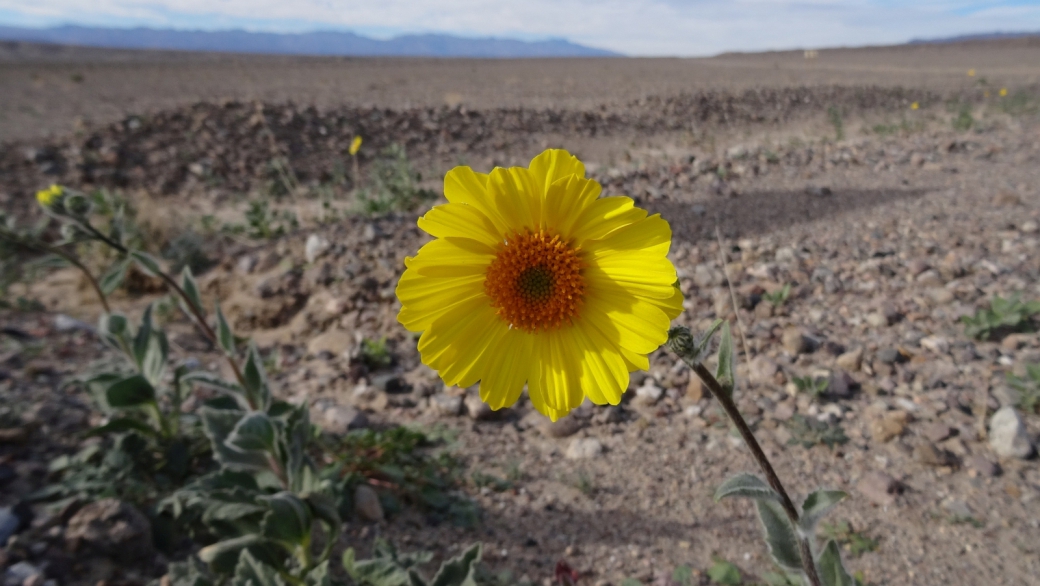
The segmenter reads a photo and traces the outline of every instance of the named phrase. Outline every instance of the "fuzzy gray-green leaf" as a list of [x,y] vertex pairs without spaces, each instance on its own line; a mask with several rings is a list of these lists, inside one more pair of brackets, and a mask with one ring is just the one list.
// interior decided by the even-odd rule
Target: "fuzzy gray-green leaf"
[[694,362],[702,362],[710,348],[712,338],[716,332],[725,322],[726,320],[716,319],[706,332],[699,338],[693,353]]
[[191,304],[192,313],[196,312],[201,315],[205,315],[198,286],[196,281],[189,267],[185,266],[182,272],[181,279],[181,287],[185,294],[187,302]]
[[834,540],[828,541],[816,562],[817,570],[823,586],[855,586],[855,581],[844,567],[842,562],[838,545]]
[[482,549],[481,544],[477,543],[461,554],[445,562],[431,581],[429,586],[477,586],[474,578],[476,567],[481,558]]
[[266,374],[263,366],[263,362],[255,343],[251,342],[248,349],[247,358],[243,373],[245,388],[247,396],[251,398],[255,408],[260,409],[266,409],[269,403],[269,392],[267,388]]
[[250,472],[269,469],[269,464],[266,453],[257,451],[244,452],[227,446],[225,441],[231,434],[240,420],[247,414],[243,411],[222,409],[216,409],[209,407],[204,407],[198,411],[205,433],[210,440],[217,460],[225,467],[230,470]]
[[273,451],[275,443],[277,431],[274,424],[265,412],[253,412],[243,417],[236,425],[234,429],[224,442],[229,446],[242,451]]
[[819,522],[831,509],[848,496],[846,492],[834,490],[817,490],[809,495],[803,503],[799,523],[802,534],[810,537],[815,534],[816,526]]
[[756,504],[770,554],[774,561],[784,569],[798,571],[802,566],[798,538],[780,504],[774,501],[763,499],[757,499]]
[[247,535],[218,542],[199,550],[198,555],[201,560],[212,565],[218,558],[240,551],[247,547],[258,543],[262,541],[261,537],[257,535]]
[[747,473],[742,473],[731,477],[724,481],[715,492],[714,498],[715,502],[728,497],[740,497],[756,499],[767,499],[779,502],[782,497],[757,476]]
[[309,508],[299,497],[292,493],[284,491],[267,498],[270,508],[262,523],[262,533],[267,538],[287,544],[298,545],[305,545],[310,537],[313,517]]
[[285,586],[285,583],[276,569],[260,561],[247,550],[242,550],[230,586]]
[[114,408],[128,408],[139,407],[155,402],[156,398],[155,389],[143,375],[133,375],[114,383],[106,389],[105,396],[108,405]]
[[147,275],[155,277],[159,275],[162,271],[160,266],[157,260],[146,253],[139,251],[131,251],[130,255],[138,265]]
[[728,320],[722,324],[719,350],[717,360],[716,378],[727,394],[731,394],[735,386],[735,382],[734,345],[730,326]]
[[121,285],[125,278],[126,273],[131,262],[131,259],[127,257],[120,260],[113,264],[105,274],[98,281],[99,287],[106,296],[110,295]]
[[218,302],[216,306],[218,342],[225,353],[230,356],[234,356],[236,351],[234,335],[230,326]]

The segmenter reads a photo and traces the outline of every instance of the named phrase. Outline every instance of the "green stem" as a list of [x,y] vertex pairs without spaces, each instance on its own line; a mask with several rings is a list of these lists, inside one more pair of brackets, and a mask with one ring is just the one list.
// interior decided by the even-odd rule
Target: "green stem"
[[[687,327],[673,327],[669,332],[668,345],[694,372],[704,383],[712,395],[717,400],[736,427],[742,438],[765,475],[768,485],[781,496],[781,504],[794,529],[799,526],[799,513],[793,502],[784,488],[775,471],[730,394],[726,392],[718,381],[702,363],[696,360],[693,339]],[[799,545],[803,569],[812,586],[822,586],[816,569],[809,540],[811,536],[799,536]]]

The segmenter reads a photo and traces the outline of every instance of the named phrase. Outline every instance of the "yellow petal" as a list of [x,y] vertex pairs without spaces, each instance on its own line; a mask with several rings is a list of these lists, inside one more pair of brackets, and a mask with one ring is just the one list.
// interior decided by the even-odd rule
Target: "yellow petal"
[[682,313],[683,309],[684,296],[679,288],[673,285],[674,293],[672,297],[665,299],[649,299],[648,301],[660,307],[665,313],[670,321],[675,319]]
[[660,256],[666,255],[670,246],[671,238],[671,230],[667,222],[661,218],[659,214],[627,224],[612,231],[609,235],[584,244],[582,249],[595,256],[605,256],[615,252],[632,251],[639,251],[647,255]]
[[585,167],[578,159],[565,150],[559,149],[549,149],[534,158],[529,165],[530,172],[543,193],[547,192],[548,187],[560,179],[572,175],[581,178],[585,178]]
[[488,361],[480,385],[480,398],[494,410],[514,405],[521,394],[528,376],[533,349],[534,336],[515,329],[509,329],[490,352]]
[[406,267],[415,274],[430,277],[445,277],[483,274],[494,258],[496,252],[486,244],[467,238],[440,238],[429,242],[420,249],[417,255],[406,260]]
[[463,204],[472,206],[485,215],[494,225],[497,231],[502,234],[507,233],[509,224],[496,209],[487,191],[489,175],[474,172],[470,167],[461,166],[454,168],[445,175],[444,186],[444,193],[447,200],[451,203]]
[[470,205],[451,203],[434,207],[418,220],[418,227],[433,236],[438,238],[457,237],[467,238],[479,241],[490,246],[495,246],[503,241],[503,235],[499,233],[492,221],[476,207]]
[[581,320],[588,321],[613,343],[641,354],[647,354],[654,351],[667,340],[667,332],[670,320],[660,306],[649,300],[637,297],[620,290],[613,292],[598,292],[594,295],[589,295],[582,310]]
[[582,365],[581,384],[584,392],[592,402],[601,405],[609,404],[618,405],[622,394],[628,385],[629,377],[627,366],[617,347],[605,338],[596,327],[586,321],[574,328],[574,339],[582,352]]
[[507,169],[503,168],[495,168],[489,176],[488,191],[489,196],[509,227],[509,231],[504,234],[529,230],[537,230],[540,224],[542,201],[545,195],[539,190],[529,170],[517,167]]
[[577,242],[574,233],[574,226],[584,210],[598,198],[601,192],[601,187],[598,182],[582,178],[575,175],[570,175],[552,183],[547,189],[541,228],[552,230],[566,240]]
[[573,237],[578,244],[584,247],[584,241],[603,238],[618,228],[629,225],[646,217],[647,211],[634,207],[634,201],[630,198],[622,196],[612,196],[592,201],[574,222],[571,232]]
[[496,317],[486,298],[476,298],[456,305],[437,319],[425,330],[418,343],[418,348],[423,362],[438,372],[446,384],[452,385],[464,383],[467,387],[480,379],[479,363],[496,335],[501,335],[507,326]]

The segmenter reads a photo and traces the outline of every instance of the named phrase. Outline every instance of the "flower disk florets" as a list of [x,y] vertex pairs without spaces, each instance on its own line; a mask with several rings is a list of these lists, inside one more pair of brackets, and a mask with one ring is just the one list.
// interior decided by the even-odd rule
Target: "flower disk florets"
[[499,247],[495,257],[488,269],[485,281],[485,290],[499,316],[512,326],[527,332],[534,332],[558,328],[574,319],[580,310],[584,296],[585,284],[581,271],[583,265],[578,249],[570,247],[557,236],[543,230],[514,235]]

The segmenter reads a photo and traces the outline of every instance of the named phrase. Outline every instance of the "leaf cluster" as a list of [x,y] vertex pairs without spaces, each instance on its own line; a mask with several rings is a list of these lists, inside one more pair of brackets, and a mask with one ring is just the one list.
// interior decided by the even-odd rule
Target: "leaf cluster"
[[790,284],[788,283],[781,288],[771,293],[766,292],[762,294],[762,299],[770,303],[775,307],[783,306],[788,300],[792,289]]
[[814,398],[818,398],[829,388],[830,380],[824,377],[814,377],[809,375],[801,377],[793,377],[792,380],[799,392],[808,394]]
[[1007,377],[1010,385],[1018,391],[1017,406],[1024,411],[1033,413],[1040,412],[1040,364],[1026,365],[1026,375],[1022,377],[1009,373]]
[[414,210],[424,203],[436,199],[436,194],[431,190],[419,187],[422,180],[421,174],[415,171],[402,146],[395,143],[387,147],[373,163],[369,173],[370,185],[357,191],[357,199],[362,212],[369,215],[381,215],[392,212],[405,212]]
[[374,547],[373,558],[361,561],[356,560],[356,554],[352,548],[346,550],[342,559],[344,568],[357,586],[477,586],[477,572],[482,553],[482,544],[474,544],[460,554],[444,562],[432,578],[428,580],[417,568],[432,560],[432,554],[425,552],[406,554],[399,553],[390,543],[382,539],[377,539]]
[[787,445],[801,445],[806,448],[810,448],[816,445],[825,445],[830,448],[847,443],[848,439],[839,423],[822,421],[796,413],[786,424],[792,436]]
[[965,333],[970,337],[981,340],[992,340],[1013,332],[1028,330],[1032,328],[1032,318],[1040,312],[1040,301],[1022,302],[1018,294],[1006,299],[996,295],[992,301],[989,308],[977,310],[974,316],[962,316],[961,321],[965,326]]

